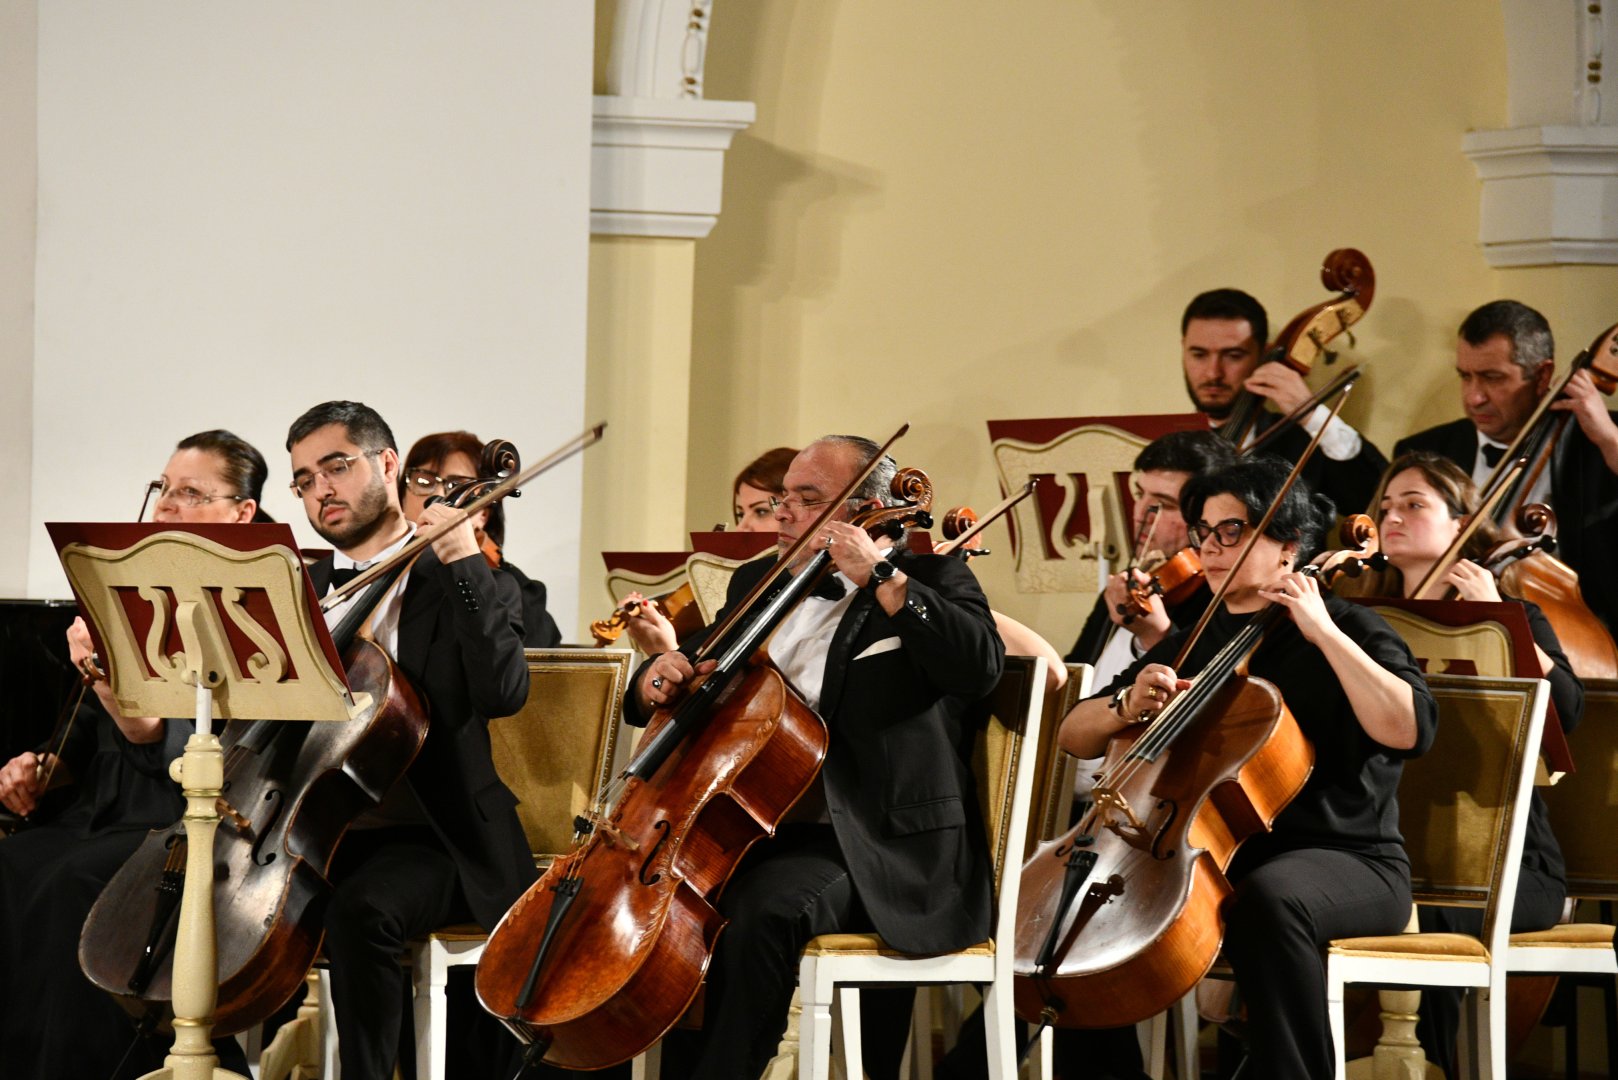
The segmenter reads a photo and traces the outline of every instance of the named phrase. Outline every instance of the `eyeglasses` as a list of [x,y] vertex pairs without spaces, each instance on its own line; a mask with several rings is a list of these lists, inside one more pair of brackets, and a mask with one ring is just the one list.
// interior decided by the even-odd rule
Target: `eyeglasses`
[[[800,495],[794,493],[786,495],[777,501],[777,506],[785,509],[790,513],[815,512],[835,501],[831,499],[826,499],[811,501],[803,499]],[[855,496],[842,501],[847,502],[859,502],[864,501],[861,497]]]
[[326,464],[318,466],[309,472],[295,477],[289,486],[293,493],[301,497],[307,496],[318,479],[323,477],[334,486],[350,472],[352,464],[361,458],[379,454],[383,451],[379,450],[366,450],[357,455],[337,456],[328,459]]
[[447,498],[457,490],[476,481],[476,477],[460,476],[440,476],[425,467],[415,467],[405,473],[406,491],[425,498],[441,494]]
[[146,496],[149,500],[155,495],[158,504],[168,499],[186,507],[196,507],[220,499],[227,499],[239,502],[245,500],[246,496],[231,494],[209,494],[188,485],[166,487],[164,480],[153,480],[146,486]]
[[1211,535],[1223,549],[1236,546],[1241,540],[1246,529],[1251,526],[1251,522],[1234,518],[1223,520],[1212,526],[1200,521],[1190,526],[1189,532],[1199,547],[1204,545]]

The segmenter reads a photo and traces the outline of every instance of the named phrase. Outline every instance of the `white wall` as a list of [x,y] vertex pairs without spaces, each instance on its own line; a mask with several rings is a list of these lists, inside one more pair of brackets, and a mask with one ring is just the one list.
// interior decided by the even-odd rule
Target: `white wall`
[[32,3],[0,3],[0,388],[0,504],[8,511],[0,517],[0,596],[20,596],[26,591],[29,521],[23,511],[28,508],[31,457],[36,164],[35,117],[35,12]]
[[[377,407],[405,449],[421,433],[460,427],[513,440],[531,462],[582,429],[593,15],[590,5],[564,0],[482,0],[473,6],[355,0],[336,5],[294,0],[262,5],[136,0],[115,4],[51,0],[38,13],[38,222],[29,595],[54,597],[67,591],[41,523],[53,520],[129,520],[178,437],[223,425],[258,445],[272,465],[265,509],[318,544],[287,484],[285,429],[305,407],[330,398],[356,398]],[[576,463],[546,478],[508,508],[508,557],[549,586],[560,624],[574,625],[581,471]]]

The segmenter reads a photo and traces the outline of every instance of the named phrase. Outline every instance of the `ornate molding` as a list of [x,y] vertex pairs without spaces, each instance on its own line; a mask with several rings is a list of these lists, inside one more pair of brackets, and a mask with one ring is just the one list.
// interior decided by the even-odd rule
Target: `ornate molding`
[[1615,0],[1501,0],[1507,48],[1509,129],[1472,132],[1462,138],[1462,148],[1474,165],[1482,182],[1479,238],[1491,265],[1618,264],[1618,109],[1603,93],[1605,57],[1618,49],[1618,19],[1606,10]]
[[735,134],[752,123],[757,113],[753,103],[712,101],[703,98],[703,78],[713,0],[618,0],[607,74],[608,95],[594,98],[591,191],[592,234],[700,239],[712,231],[721,207],[724,154]]

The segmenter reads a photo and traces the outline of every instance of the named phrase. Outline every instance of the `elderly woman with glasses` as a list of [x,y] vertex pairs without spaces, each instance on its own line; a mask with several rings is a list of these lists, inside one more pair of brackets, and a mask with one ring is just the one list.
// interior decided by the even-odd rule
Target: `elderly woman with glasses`
[[[1173,632],[1097,695],[1076,707],[1065,719],[1059,737],[1064,748],[1081,757],[1099,756],[1112,736],[1156,717],[1240,630],[1274,604],[1285,610],[1249,659],[1249,674],[1273,683],[1315,751],[1315,767],[1300,792],[1277,817],[1271,831],[1249,838],[1237,851],[1227,873],[1235,894],[1226,901],[1224,953],[1234,970],[1248,1018],[1249,1076],[1320,1077],[1333,1074],[1322,947],[1333,938],[1400,932],[1411,913],[1409,865],[1398,826],[1396,792],[1404,760],[1427,750],[1436,731],[1436,705],[1410,652],[1388,625],[1375,613],[1324,593],[1314,577],[1299,571],[1317,551],[1335,514],[1330,502],[1299,483],[1280,495],[1288,469],[1273,459],[1244,459],[1187,482],[1180,501],[1211,588],[1224,597],[1184,662],[1174,666],[1188,631]],[[1270,505],[1278,510],[1239,568],[1237,556]]]
[[[14,756],[0,768],[0,803],[29,824],[0,844],[0,1038],[7,1077],[111,1076],[127,1053],[131,1076],[159,1067],[164,1047],[158,1039],[131,1048],[131,1026],[122,1008],[83,977],[77,959],[80,930],[102,888],[151,829],[166,827],[181,815],[185,804],[167,770],[193,730],[191,721],[123,716],[104,679],[84,699],[57,746],[39,746]],[[155,522],[236,523],[271,520],[258,509],[268,468],[256,448],[229,432],[213,429],[182,440],[146,494]],[[70,658],[77,667],[90,660],[93,646],[82,618],[67,631]],[[62,790],[42,806],[48,787]]]
[[[450,498],[458,490],[478,480],[478,465],[484,444],[475,434],[463,430],[429,434],[418,439],[405,457],[398,483],[401,507],[407,520],[416,523],[433,497]],[[543,583],[530,578],[503,557],[504,509],[503,501],[478,512],[473,522],[476,537],[491,567],[505,570],[520,585],[526,646],[530,648],[550,648],[562,643],[562,633],[547,609],[547,590]]]

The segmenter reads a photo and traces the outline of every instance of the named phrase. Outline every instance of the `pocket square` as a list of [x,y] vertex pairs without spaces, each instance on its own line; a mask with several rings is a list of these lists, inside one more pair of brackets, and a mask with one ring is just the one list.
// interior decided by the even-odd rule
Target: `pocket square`
[[897,636],[893,636],[877,641],[855,656],[855,661],[890,651],[896,650],[902,647],[901,639]]

